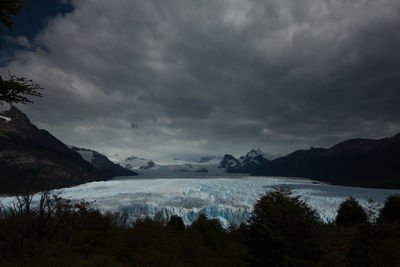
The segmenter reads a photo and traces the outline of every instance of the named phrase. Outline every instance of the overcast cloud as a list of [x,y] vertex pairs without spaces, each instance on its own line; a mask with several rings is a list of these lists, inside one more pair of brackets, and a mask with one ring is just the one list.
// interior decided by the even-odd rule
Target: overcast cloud
[[21,107],[39,127],[46,129],[66,143],[95,149],[110,156],[133,154],[156,159],[192,155],[221,155],[231,153],[237,156],[253,148],[259,148],[270,154],[283,153],[311,146],[329,146],[349,138],[358,137],[378,138],[393,135],[400,131],[400,1],[396,0],[210,0],[198,1],[176,0],[161,1],[149,0],[73,0],[74,11],[63,16],[55,16],[30,44],[26,38],[18,37],[18,42],[24,41],[23,49],[16,52],[10,64],[0,70],[3,75],[9,69],[12,73],[35,79],[45,88],[44,97],[31,105]]

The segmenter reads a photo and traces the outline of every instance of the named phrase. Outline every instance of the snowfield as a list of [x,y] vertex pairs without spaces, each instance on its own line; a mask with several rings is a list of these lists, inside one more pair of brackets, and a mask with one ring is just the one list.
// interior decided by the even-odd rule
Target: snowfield
[[[314,183],[310,180],[304,179],[269,177],[236,177],[217,178],[139,179],[128,178],[102,182],[94,182],[54,191],[63,197],[76,201],[96,201],[93,206],[103,211],[120,212],[126,212],[131,221],[148,216],[152,218],[167,219],[172,215],[179,215],[187,225],[191,223],[203,212],[207,217],[219,219],[224,227],[234,226],[246,221],[251,214],[253,206],[261,195],[277,186],[287,185],[293,189],[294,193],[301,196],[312,208],[316,209],[322,220],[326,222],[331,221],[335,218],[337,209],[340,203],[348,197],[353,196],[366,206],[368,197],[374,199],[378,204],[382,205],[387,196],[391,194],[400,193],[400,190],[389,190],[334,186]],[[4,205],[9,205],[14,198],[0,198]]]
[[2,116],[0,116],[0,119],[5,120],[3,121],[7,122],[11,121],[11,118]]

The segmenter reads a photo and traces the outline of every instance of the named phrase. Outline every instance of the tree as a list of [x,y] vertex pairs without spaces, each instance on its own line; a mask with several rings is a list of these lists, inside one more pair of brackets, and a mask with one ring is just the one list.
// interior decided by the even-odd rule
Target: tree
[[[28,1],[26,0],[2,0],[0,3],[0,23],[10,31],[12,31],[15,27],[15,23],[14,25],[13,19],[15,16],[19,16],[21,14],[21,10],[24,8],[24,4]],[[0,27],[0,32],[2,32],[2,30]],[[1,42],[0,44],[0,50],[1,48]]]
[[309,265],[317,261],[322,256],[321,235],[321,223],[315,210],[311,209],[299,196],[294,196],[291,190],[285,186],[263,195],[255,204],[253,213],[249,221],[249,244],[252,254],[252,264],[255,266],[265,266],[288,265],[292,266],[305,265]]
[[38,91],[42,89],[39,84],[25,78],[17,77],[14,75],[10,74],[10,80],[3,80],[0,75],[0,106],[5,102],[9,104],[22,103],[24,104],[29,103],[33,102],[25,96],[35,96],[40,97],[43,95]]
[[359,204],[359,202],[352,197],[350,197],[343,202],[342,202],[338,210],[335,223],[339,226],[348,227],[357,224],[367,224],[368,222],[368,216],[366,212],[363,207]]
[[396,220],[400,220],[400,195],[398,194],[393,194],[395,195],[390,195],[386,200],[384,206],[380,211],[378,222],[387,222]]
[[193,222],[188,229],[193,232],[195,232],[201,235],[203,240],[206,245],[210,247],[215,251],[224,247],[224,243],[225,231],[222,226],[218,219],[208,219],[205,215],[201,213],[196,221]]
[[[43,95],[38,91],[42,89],[39,84],[25,78],[21,77],[17,77],[14,75],[9,74],[10,76],[10,80],[4,80],[0,75],[0,106],[5,102],[10,104],[21,103],[32,103],[32,101],[25,96],[36,96],[40,97]],[[6,28],[8,28],[11,32],[15,27],[13,20],[15,16],[19,16],[27,0],[2,0],[0,3],[0,23]],[[2,32],[1,26],[0,28],[0,32]],[[2,47],[0,42],[0,49]]]
[[168,228],[174,231],[179,232],[183,232],[185,229],[185,225],[181,217],[174,215],[173,215],[166,224],[167,228]]

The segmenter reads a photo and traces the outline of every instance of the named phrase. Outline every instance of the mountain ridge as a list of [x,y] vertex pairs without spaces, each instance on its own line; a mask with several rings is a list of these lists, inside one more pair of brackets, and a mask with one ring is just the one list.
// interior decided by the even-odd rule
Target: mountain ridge
[[72,150],[66,145],[48,132],[33,125],[25,114],[13,105],[9,110],[0,112],[0,154],[0,193],[13,193],[31,191],[37,191],[71,186],[94,181],[101,181],[110,178],[105,176],[91,164],[82,158],[80,154]]
[[224,169],[229,173],[250,173],[252,172],[265,163],[269,162],[264,153],[259,149],[252,149],[244,156],[242,156],[237,159],[233,156],[229,154],[225,154],[219,165],[219,168]]
[[69,147],[74,151],[79,153],[82,157],[97,169],[104,178],[109,178],[119,176],[134,176],[139,175],[133,171],[114,163],[110,160],[104,155],[94,150],[73,146]]
[[359,138],[347,140],[339,143],[328,148],[312,148],[308,150],[298,150],[286,156],[271,161],[261,166],[251,174],[257,176],[277,176],[304,177],[338,185],[367,187],[388,188],[400,188],[400,133],[391,137],[379,139],[371,139]]

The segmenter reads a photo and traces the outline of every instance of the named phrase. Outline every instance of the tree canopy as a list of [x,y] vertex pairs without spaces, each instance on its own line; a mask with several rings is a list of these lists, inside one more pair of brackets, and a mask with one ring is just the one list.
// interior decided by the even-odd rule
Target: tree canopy
[[252,264],[255,266],[275,266],[284,263],[289,266],[307,266],[320,257],[321,253],[321,248],[320,229],[321,223],[315,210],[311,209],[299,196],[293,196],[293,192],[289,188],[281,187],[262,196],[259,201],[255,204],[253,214],[249,221],[249,246],[253,256]]
[[[15,24],[13,21],[14,17],[20,15],[25,3],[28,1],[26,0],[2,0],[0,3],[0,23],[6,28],[11,31],[15,28]],[[0,28],[0,32],[2,32],[1,26]],[[0,44],[0,49],[1,47],[1,42]]]
[[336,218],[336,225],[346,227],[356,224],[364,224],[368,223],[368,216],[366,212],[362,206],[361,206],[357,200],[352,197],[350,197],[343,202],[342,202],[338,210]]
[[378,221],[383,222],[398,220],[400,220],[400,194],[396,194],[394,195],[390,195],[386,200],[384,206],[381,210],[379,216]]
[[[42,95],[39,91],[42,89],[39,84],[32,81],[23,77],[18,77],[14,75],[10,74],[10,80],[4,80],[0,75],[0,105],[7,103],[11,104],[22,103],[24,104],[33,102],[26,96],[34,96],[41,97]],[[0,25],[6,28],[11,31],[15,28],[15,24],[13,21],[14,17],[19,16],[27,0],[2,0],[0,3]],[[2,27],[0,27],[0,32],[2,32]],[[0,50],[2,47],[0,42],[0,44]]]
[[0,106],[5,102],[10,104],[21,103],[25,104],[28,103],[32,103],[32,101],[25,96],[35,96],[40,97],[43,95],[38,91],[42,90],[39,84],[34,82],[31,80],[22,77],[17,77],[14,75],[10,74],[10,80],[4,80],[0,75]]

